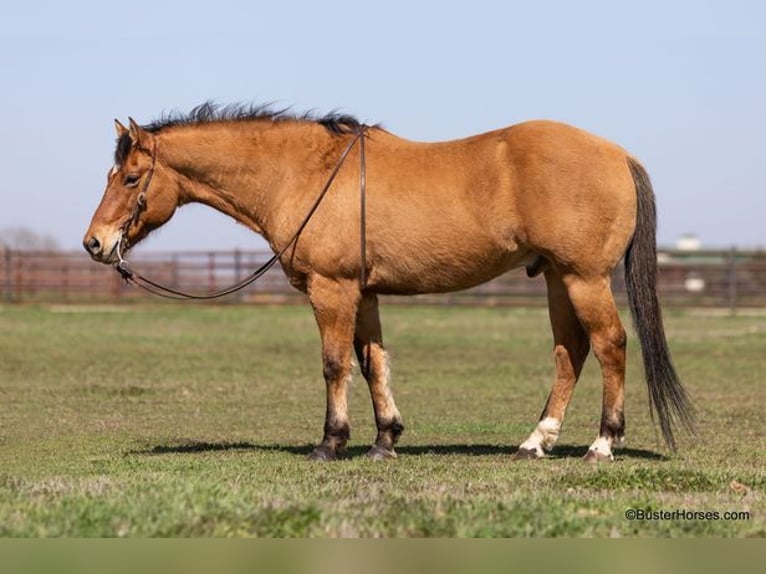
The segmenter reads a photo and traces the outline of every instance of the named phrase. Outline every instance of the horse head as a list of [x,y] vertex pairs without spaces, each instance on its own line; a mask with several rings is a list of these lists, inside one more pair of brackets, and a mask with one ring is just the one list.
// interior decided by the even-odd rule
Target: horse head
[[177,177],[157,159],[157,138],[155,134],[141,127],[131,117],[128,129],[115,119],[117,138],[114,166],[108,172],[106,189],[83,240],[83,245],[94,260],[104,263],[114,263],[120,259],[121,255],[171,218],[179,204],[181,193],[180,185]]

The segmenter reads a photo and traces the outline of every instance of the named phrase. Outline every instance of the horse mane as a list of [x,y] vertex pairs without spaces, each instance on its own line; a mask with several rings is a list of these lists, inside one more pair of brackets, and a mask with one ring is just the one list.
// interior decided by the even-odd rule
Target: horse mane
[[221,105],[208,101],[195,107],[187,113],[173,112],[166,113],[144,127],[147,131],[155,133],[167,128],[179,126],[191,126],[222,122],[243,122],[257,120],[264,120],[274,122],[296,120],[314,122],[323,126],[333,134],[342,134],[355,133],[362,125],[358,119],[352,116],[334,111],[323,116],[318,116],[311,112],[296,114],[289,108],[274,108],[272,104],[246,104],[240,103]]
[[[157,133],[165,129],[181,126],[192,126],[223,122],[243,122],[261,120],[274,122],[287,121],[304,121],[317,123],[335,135],[356,133],[363,125],[356,117],[334,111],[319,117],[312,112],[296,114],[289,108],[274,108],[272,104],[244,104],[240,103],[221,105],[208,101],[193,108],[185,114],[177,111],[164,113],[157,119],[141,127],[152,133]],[[132,144],[129,136],[125,134],[117,140],[115,152],[115,163],[120,166],[129,154]]]

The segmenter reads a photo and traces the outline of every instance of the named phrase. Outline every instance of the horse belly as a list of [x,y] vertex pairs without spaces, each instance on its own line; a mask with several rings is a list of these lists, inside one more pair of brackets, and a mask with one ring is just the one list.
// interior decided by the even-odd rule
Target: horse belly
[[517,248],[509,249],[490,243],[483,245],[472,244],[428,242],[410,247],[401,247],[391,256],[373,260],[369,283],[378,293],[403,295],[459,291],[480,285],[511,269],[523,266],[531,260],[531,254],[526,250]]

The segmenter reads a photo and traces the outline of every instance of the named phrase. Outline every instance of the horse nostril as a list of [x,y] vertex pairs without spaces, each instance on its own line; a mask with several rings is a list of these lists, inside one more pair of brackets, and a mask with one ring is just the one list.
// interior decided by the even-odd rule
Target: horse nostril
[[92,237],[85,243],[85,247],[88,252],[95,255],[100,249],[101,245],[99,241],[96,237]]

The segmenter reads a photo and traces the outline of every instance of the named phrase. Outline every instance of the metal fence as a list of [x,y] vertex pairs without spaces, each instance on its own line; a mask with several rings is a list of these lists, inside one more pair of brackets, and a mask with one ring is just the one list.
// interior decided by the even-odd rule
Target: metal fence
[[[0,249],[0,289],[2,303],[108,303],[141,302],[153,300],[150,295],[125,283],[113,269],[90,260],[84,253],[64,251],[17,251]],[[666,306],[705,306],[730,308],[766,306],[766,251],[746,251],[733,249],[724,251],[683,251],[662,249],[658,255],[660,297]],[[236,251],[200,252],[136,252],[131,259],[132,266],[154,280],[181,290],[204,293],[232,284],[258,267],[272,255],[269,251]],[[523,270],[515,270],[472,289],[455,293],[409,297],[389,297],[387,301],[444,304],[546,304],[545,283],[541,277],[528,279]],[[228,303],[276,303],[292,301],[304,297],[292,288],[277,264],[253,285],[223,300]],[[613,286],[619,303],[625,303],[625,288],[622,268],[618,267],[614,273]]]

